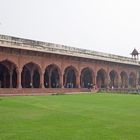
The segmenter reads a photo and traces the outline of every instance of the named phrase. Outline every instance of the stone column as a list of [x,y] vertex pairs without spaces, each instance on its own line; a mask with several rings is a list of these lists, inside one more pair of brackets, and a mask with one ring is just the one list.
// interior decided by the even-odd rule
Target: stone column
[[21,71],[20,68],[18,72],[17,83],[17,88],[22,88],[21,83]]
[[131,78],[129,74],[128,75],[127,84],[127,88],[132,87],[133,87],[133,84],[131,85],[130,86]]
[[135,81],[136,83],[135,82],[136,88],[139,88],[139,73],[136,73],[136,79]]
[[30,71],[31,75],[31,79],[30,84],[31,88],[33,88],[33,77],[34,71],[32,70]]
[[94,90],[97,89],[97,73],[95,73],[93,79],[93,88]]
[[51,72],[48,72],[49,78],[49,88],[51,88]]
[[118,88],[121,88],[122,84],[121,77],[120,73],[118,76]]
[[107,76],[105,80],[105,84],[108,89],[110,86],[110,76],[108,72],[107,75]]
[[40,88],[45,88],[44,85],[44,71],[42,71],[40,75]]
[[96,72],[93,78],[94,79],[93,84],[96,85],[97,85],[97,74]]
[[68,75],[64,74],[64,79],[63,84],[65,87],[66,89],[67,87],[67,83],[66,85],[67,80],[67,76]]
[[80,85],[80,75],[78,74],[76,78],[76,87],[78,88],[82,87]]
[[13,88],[12,82],[13,70],[12,70],[9,72],[10,76],[10,88]]
[[61,88],[64,88],[63,79],[63,74],[60,75],[60,79],[59,83]]

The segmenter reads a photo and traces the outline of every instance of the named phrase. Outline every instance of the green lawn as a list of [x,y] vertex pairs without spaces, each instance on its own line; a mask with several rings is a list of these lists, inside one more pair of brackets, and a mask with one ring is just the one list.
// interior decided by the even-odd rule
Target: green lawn
[[88,94],[68,95],[36,96],[32,96],[0,97],[0,140],[140,140],[140,95],[112,94],[103,94]]

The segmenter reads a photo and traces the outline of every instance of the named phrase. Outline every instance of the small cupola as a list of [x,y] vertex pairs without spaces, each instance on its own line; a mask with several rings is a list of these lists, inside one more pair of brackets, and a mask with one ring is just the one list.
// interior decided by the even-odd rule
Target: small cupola
[[134,47],[134,49],[131,54],[132,55],[132,59],[133,58],[136,60],[138,60],[139,56],[138,58],[139,54],[138,52]]

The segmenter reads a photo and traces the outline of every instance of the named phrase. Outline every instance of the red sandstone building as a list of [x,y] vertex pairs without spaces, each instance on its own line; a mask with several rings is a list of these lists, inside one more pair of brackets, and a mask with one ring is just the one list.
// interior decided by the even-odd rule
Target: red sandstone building
[[61,92],[86,91],[89,87],[95,85],[99,88],[120,88],[124,89],[131,88],[135,88],[138,86],[140,63],[139,65],[139,61],[133,58],[124,57],[115,55],[91,51],[83,49],[79,49],[62,45],[55,44],[25,39],[13,37],[12,36],[0,35],[0,94],[4,94],[11,93],[9,94],[18,93],[38,93]]

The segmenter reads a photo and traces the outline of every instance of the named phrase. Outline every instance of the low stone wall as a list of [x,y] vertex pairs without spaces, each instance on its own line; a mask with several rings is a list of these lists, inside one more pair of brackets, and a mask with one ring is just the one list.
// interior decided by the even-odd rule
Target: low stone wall
[[72,88],[74,89],[68,88],[47,88],[49,89],[45,88],[47,89],[43,88],[45,89],[39,88],[20,88],[22,89],[18,88],[17,89],[15,88],[1,88],[0,91],[0,96],[4,96],[17,95],[40,95],[55,94],[61,94],[65,93],[66,94],[73,93],[86,92],[90,92],[90,89],[82,88]]
[[114,93],[136,93],[140,94],[140,89],[132,88],[118,88],[110,89],[112,88],[106,89],[107,88],[105,88],[99,89],[99,92],[103,92]]

